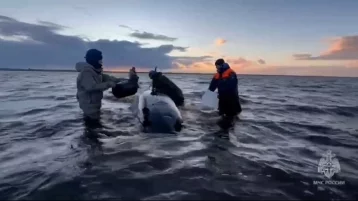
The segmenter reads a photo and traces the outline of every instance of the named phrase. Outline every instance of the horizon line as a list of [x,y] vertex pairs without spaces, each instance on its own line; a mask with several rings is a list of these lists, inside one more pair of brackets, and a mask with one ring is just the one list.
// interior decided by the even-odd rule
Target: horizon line
[[[237,73],[237,75],[252,76],[285,76],[290,77],[288,76],[295,77],[323,77],[330,78],[328,77],[335,78],[358,78],[358,77],[341,76],[337,76],[317,75],[297,75],[277,74],[241,74]],[[29,69],[21,68],[14,68],[16,69],[10,68],[0,68],[0,71],[33,71],[52,72],[78,72],[78,71],[70,69],[35,69],[27,68]],[[213,75],[214,73],[187,72],[161,72],[164,74],[184,74],[209,75]],[[117,71],[109,70],[103,70],[103,72],[110,73],[128,73],[128,71],[121,71],[115,70]],[[139,74],[149,73],[150,70],[146,71],[140,71],[136,73],[140,73]]]

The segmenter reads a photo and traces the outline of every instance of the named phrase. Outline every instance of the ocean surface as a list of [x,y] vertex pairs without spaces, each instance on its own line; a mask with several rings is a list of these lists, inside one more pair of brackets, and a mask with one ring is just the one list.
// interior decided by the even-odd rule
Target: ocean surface
[[[113,137],[101,137],[99,141],[87,137],[80,110],[76,101],[76,73],[66,72],[12,72],[0,71],[0,200],[78,199],[83,200],[126,199],[147,200],[252,199],[266,200],[271,199],[289,200],[318,199],[337,200],[358,199],[358,78],[341,78],[274,76],[247,76],[239,75],[239,89],[243,111],[233,128],[227,132],[221,131],[215,123],[218,119],[217,112],[201,108],[200,100],[211,79],[211,75],[186,75],[172,74],[167,76],[182,88],[186,98],[186,106],[181,109],[185,127],[178,135],[141,133],[138,121],[128,109],[134,97],[119,99],[114,98],[110,90],[104,93],[102,122],[107,128],[97,131],[101,134],[111,134]],[[327,151],[331,151],[341,168],[330,179],[318,171],[319,161]],[[149,88],[149,79],[147,74],[140,74],[141,90]],[[127,74],[113,74],[118,77],[127,77]]]

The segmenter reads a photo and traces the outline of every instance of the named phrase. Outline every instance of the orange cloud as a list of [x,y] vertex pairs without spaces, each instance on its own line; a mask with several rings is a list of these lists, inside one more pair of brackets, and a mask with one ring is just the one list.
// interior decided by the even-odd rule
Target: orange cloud
[[358,35],[354,36],[346,36],[334,39],[329,40],[330,46],[329,48],[318,56],[313,56],[310,54],[294,54],[293,57],[297,60],[358,60]]
[[358,60],[354,60],[356,61],[348,62],[346,65],[346,67],[349,68],[358,68]]
[[174,72],[193,73],[210,73],[214,72],[215,67],[213,67],[212,63],[203,61],[201,62],[196,62],[192,64],[188,65],[185,65],[180,63],[176,63],[174,64],[178,67],[172,70]]
[[224,45],[227,41],[227,40],[220,38],[219,38],[215,40],[215,44],[216,46],[220,46]]
[[[212,73],[216,72],[216,69],[214,65],[214,58],[209,59],[205,57],[205,60],[197,61],[193,61],[192,63],[182,62],[179,59],[174,65],[178,68],[173,71],[177,72],[181,72],[200,73]],[[229,64],[232,69],[239,73],[241,72],[245,72],[250,71],[254,69],[258,70],[262,68],[262,64],[260,64],[256,61],[250,60],[240,57],[234,58],[236,57],[223,57],[224,60]]]
[[358,68],[351,68],[344,66],[319,66],[321,67],[315,66],[298,67],[292,66],[271,66],[273,67],[269,67],[261,69],[258,73],[259,74],[272,75],[283,75],[304,76],[330,76],[349,77],[358,77]]
[[240,58],[224,58],[224,59],[231,67],[232,68],[236,70],[240,70],[240,69],[249,67],[257,65],[256,62],[242,58],[243,57],[238,57]]

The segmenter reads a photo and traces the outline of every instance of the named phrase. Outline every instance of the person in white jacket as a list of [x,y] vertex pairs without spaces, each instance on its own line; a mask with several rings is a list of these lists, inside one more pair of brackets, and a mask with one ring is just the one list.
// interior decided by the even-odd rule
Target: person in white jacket
[[131,69],[129,73],[129,79],[123,78],[119,78],[102,73],[103,70],[102,65],[102,52],[96,49],[91,49],[87,51],[85,58],[87,62],[80,62],[76,63],[76,69],[79,73],[77,79],[77,99],[79,103],[79,106],[83,112],[85,120],[90,122],[90,124],[95,124],[99,123],[101,106],[103,97],[103,91],[116,86],[117,83],[123,81],[134,80],[138,81],[138,77],[136,74],[136,72]]

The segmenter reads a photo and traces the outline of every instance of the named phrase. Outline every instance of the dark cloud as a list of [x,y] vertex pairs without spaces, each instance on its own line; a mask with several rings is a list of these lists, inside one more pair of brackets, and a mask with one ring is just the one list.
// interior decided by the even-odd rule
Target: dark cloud
[[168,41],[172,41],[170,42],[177,40],[177,38],[175,38],[159,34],[155,34],[147,32],[133,32],[135,33],[131,33],[130,36],[140,39],[149,40],[153,40]]
[[313,56],[310,54],[294,54],[293,57],[298,60],[357,60],[358,58],[358,35],[354,36],[346,36],[330,40],[330,47],[324,52],[318,56]]
[[140,39],[145,40],[152,40],[167,41],[172,42],[176,40],[177,40],[177,38],[171,37],[165,35],[152,33],[144,31],[140,31],[129,26],[125,25],[119,25],[119,27],[127,29],[133,32],[129,34],[129,36]]
[[266,64],[266,61],[262,59],[259,59],[257,62],[262,65]]
[[38,23],[46,26],[52,27],[56,27],[58,30],[65,29],[69,28],[69,27],[57,24],[51,22],[43,21],[39,20],[41,21],[38,21]]
[[133,29],[133,28],[126,25],[119,25],[119,27],[127,29],[134,32],[139,32],[139,30]]
[[299,60],[303,60],[311,58],[313,56],[310,54],[295,54],[293,55],[294,59]]
[[[174,50],[182,51],[186,51],[186,47],[178,47],[171,45],[163,45],[158,47],[144,48],[141,43],[125,41],[112,41],[104,39],[95,41],[86,41],[82,38],[77,36],[72,36],[62,35],[56,32],[64,29],[63,26],[48,22],[41,22],[37,24],[26,23],[4,16],[0,16],[0,60],[3,62],[1,67],[8,68],[24,67],[29,68],[44,68],[55,67],[72,68],[76,62],[83,61],[85,52],[90,48],[97,48],[103,52],[105,66],[110,67],[131,66],[135,66],[143,68],[157,66],[161,66],[161,68],[171,68],[176,58],[167,55]],[[14,38],[17,40],[10,40]]]
[[118,25],[123,28],[130,29],[132,30],[132,28],[126,25]]
[[12,21],[16,21],[14,19],[9,17],[0,15],[0,20],[5,20]]

